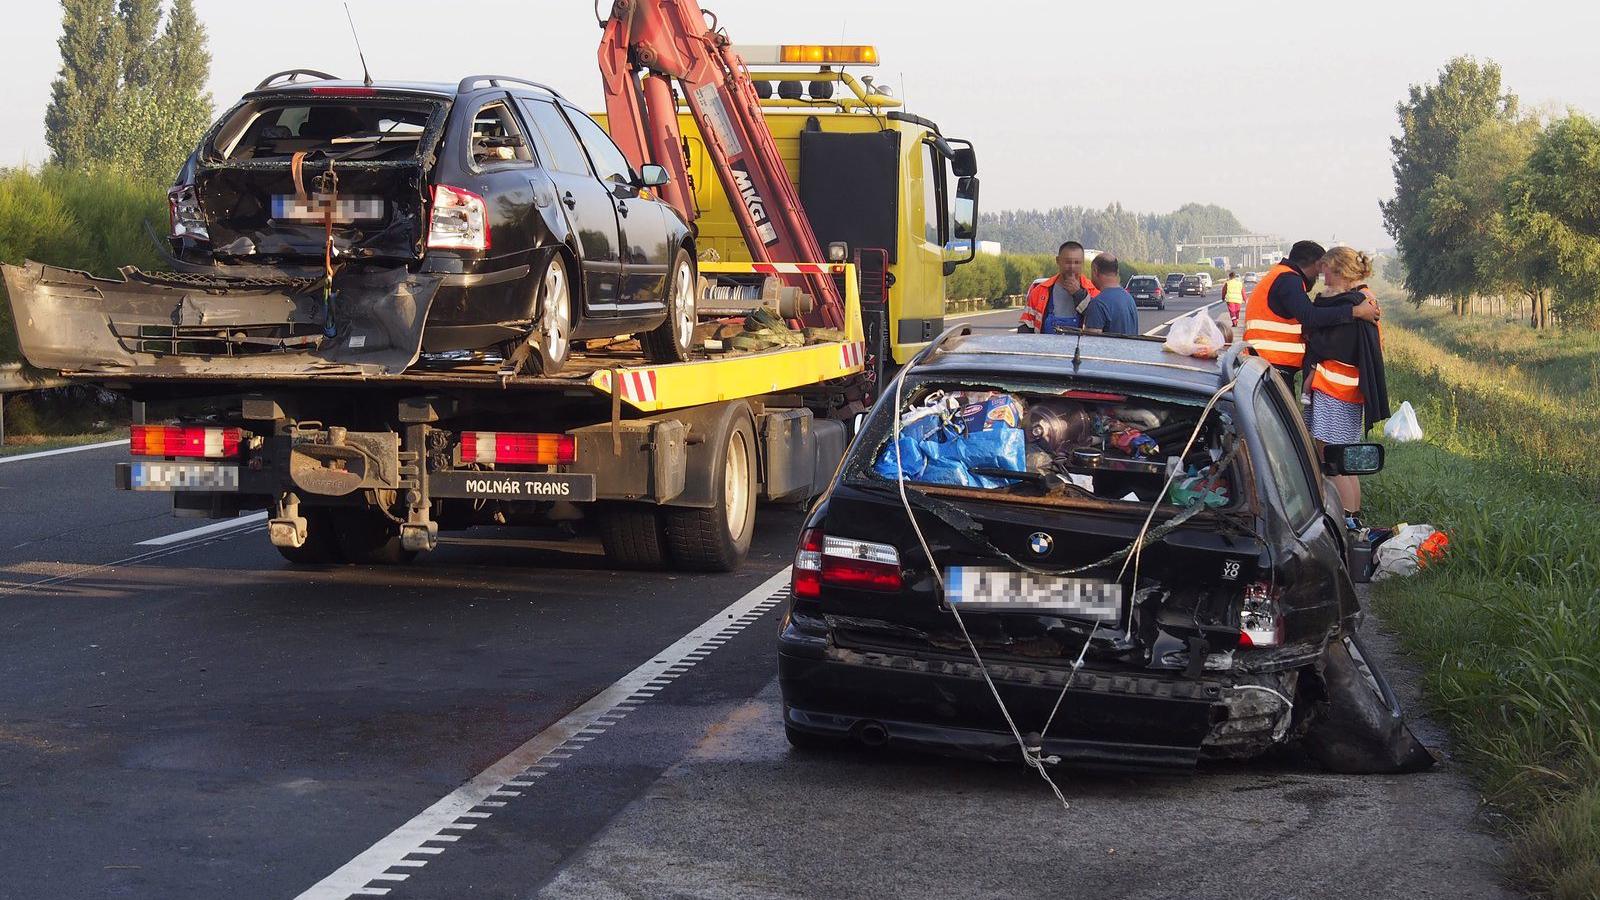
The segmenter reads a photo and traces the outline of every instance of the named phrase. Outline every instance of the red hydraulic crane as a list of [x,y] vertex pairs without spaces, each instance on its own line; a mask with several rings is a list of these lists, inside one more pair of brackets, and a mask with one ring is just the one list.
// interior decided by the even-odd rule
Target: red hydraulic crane
[[[636,167],[651,163],[663,166],[672,177],[661,193],[691,225],[696,218],[671,80],[678,80],[686,103],[697,124],[755,262],[820,262],[824,257],[763,116],[748,69],[724,31],[711,24],[695,0],[615,0],[599,51],[610,131],[614,141]],[[844,305],[831,275],[818,273],[795,274],[816,300],[816,323],[839,329],[845,321]]]

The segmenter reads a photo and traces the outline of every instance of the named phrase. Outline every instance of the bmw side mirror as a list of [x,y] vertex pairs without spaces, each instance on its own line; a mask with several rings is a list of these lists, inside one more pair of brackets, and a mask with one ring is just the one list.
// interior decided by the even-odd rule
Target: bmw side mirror
[[1324,469],[1331,475],[1372,475],[1382,470],[1385,459],[1385,449],[1382,444],[1372,443],[1326,445],[1323,452]]
[[668,184],[671,180],[668,172],[663,166],[652,164],[646,164],[640,169],[636,183],[640,187],[656,187]]

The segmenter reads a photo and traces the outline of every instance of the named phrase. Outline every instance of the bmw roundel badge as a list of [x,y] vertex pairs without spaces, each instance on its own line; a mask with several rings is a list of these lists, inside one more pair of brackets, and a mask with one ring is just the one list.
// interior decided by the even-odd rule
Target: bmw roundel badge
[[1029,547],[1035,554],[1042,557],[1048,555],[1053,548],[1053,540],[1051,536],[1043,532],[1035,532],[1029,536]]

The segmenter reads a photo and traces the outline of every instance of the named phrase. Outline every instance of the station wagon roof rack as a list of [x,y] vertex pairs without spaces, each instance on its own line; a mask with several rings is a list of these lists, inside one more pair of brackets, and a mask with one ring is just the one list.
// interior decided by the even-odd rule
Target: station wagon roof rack
[[545,84],[518,77],[499,75],[474,75],[463,78],[457,85],[457,93],[464,93],[473,89],[481,82],[487,82],[492,86],[502,86],[502,82],[518,84],[532,87],[545,91],[558,98],[565,99],[557,90]]
[[319,80],[338,80],[336,76],[321,71],[303,68],[295,68],[274,73],[268,76],[257,85],[255,90],[261,90],[271,85],[280,79],[287,79],[291,84],[296,76],[303,75]]

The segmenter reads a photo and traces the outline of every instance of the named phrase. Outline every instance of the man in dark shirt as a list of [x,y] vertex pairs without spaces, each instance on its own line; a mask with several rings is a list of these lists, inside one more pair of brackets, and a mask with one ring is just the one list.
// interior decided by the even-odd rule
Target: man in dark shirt
[[1276,367],[1293,391],[1304,359],[1303,330],[1328,327],[1346,323],[1353,318],[1376,322],[1379,318],[1378,306],[1369,300],[1358,306],[1316,307],[1308,293],[1319,277],[1321,260],[1326,251],[1314,241],[1299,241],[1292,247],[1288,257],[1270,270],[1250,295],[1246,303],[1244,339],[1264,358]]
[[1139,327],[1137,306],[1132,296],[1121,284],[1119,261],[1111,253],[1101,253],[1092,262],[1093,280],[1100,293],[1091,301],[1084,315],[1083,328],[1088,332],[1130,336],[1139,334]]

